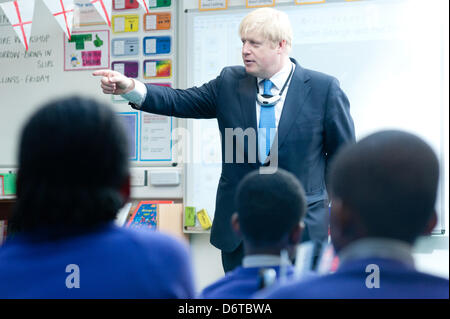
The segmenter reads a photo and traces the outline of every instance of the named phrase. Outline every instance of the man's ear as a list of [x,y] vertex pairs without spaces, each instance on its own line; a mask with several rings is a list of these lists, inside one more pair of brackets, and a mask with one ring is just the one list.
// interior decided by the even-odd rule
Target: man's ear
[[432,216],[431,216],[423,233],[423,235],[427,235],[431,234],[431,233],[436,226],[437,222],[437,214],[435,210],[433,210]]
[[281,40],[283,41],[278,42],[277,48],[279,52],[280,53],[284,51],[285,51],[287,44],[286,40]]
[[124,180],[124,181],[122,185],[119,190],[119,192],[122,197],[123,201],[123,205],[129,201],[130,197],[130,175],[128,175]]
[[232,227],[235,233],[240,237],[242,237],[242,234],[240,228],[239,218],[237,213],[236,212],[232,215],[231,220]]

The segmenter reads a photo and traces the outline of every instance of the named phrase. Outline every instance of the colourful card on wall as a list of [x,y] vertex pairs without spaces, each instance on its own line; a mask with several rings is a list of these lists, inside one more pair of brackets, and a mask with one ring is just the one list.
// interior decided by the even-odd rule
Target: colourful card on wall
[[101,30],[97,31],[93,31],[73,32],[70,40],[64,35],[64,53],[65,57],[64,66],[64,71],[83,70],[91,70],[96,69],[109,68],[110,58],[110,36],[108,30]]
[[171,52],[171,37],[169,36],[157,36],[153,37],[144,37],[143,41],[144,55],[168,54]]
[[139,54],[139,38],[135,37],[136,38],[116,38],[112,40],[112,47],[111,45],[112,56],[118,57],[123,56],[135,56]]
[[139,5],[138,1],[134,0],[113,0],[113,9],[116,10],[121,10],[136,9],[140,6]]
[[136,61],[116,61],[112,63],[111,68],[111,69],[119,72],[130,78],[136,78],[138,77],[139,63]]
[[144,17],[144,30],[146,31],[163,30],[167,30],[171,28],[171,13],[169,12],[162,12],[160,13],[153,13],[145,14]]
[[170,7],[171,5],[171,0],[151,0],[147,2],[149,3],[149,9],[154,8],[166,7]]
[[139,15],[116,15],[112,17],[112,27],[113,33],[117,33],[136,32],[139,30]]
[[171,77],[171,74],[172,64],[171,60],[144,60],[144,75],[143,77],[147,79],[152,78],[167,78]]

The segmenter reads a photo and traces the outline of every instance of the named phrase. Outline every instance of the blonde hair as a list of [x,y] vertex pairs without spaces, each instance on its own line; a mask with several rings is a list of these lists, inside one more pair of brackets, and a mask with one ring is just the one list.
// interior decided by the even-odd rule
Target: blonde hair
[[239,33],[242,39],[250,32],[255,32],[264,37],[264,39],[268,40],[274,43],[278,43],[285,39],[289,50],[292,46],[292,42],[293,34],[291,25],[287,14],[272,8],[259,8],[249,13],[241,22],[239,28]]

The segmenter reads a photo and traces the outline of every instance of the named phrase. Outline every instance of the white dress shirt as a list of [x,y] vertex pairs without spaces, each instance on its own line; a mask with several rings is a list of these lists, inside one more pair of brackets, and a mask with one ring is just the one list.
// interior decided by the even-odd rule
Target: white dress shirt
[[[272,95],[276,95],[280,92],[288,78],[292,68],[293,72],[295,69],[295,64],[290,61],[290,63],[288,63],[277,73],[272,76],[270,80],[273,84],[271,91]],[[291,77],[284,90],[280,100],[275,104],[275,125],[277,129],[279,122],[281,116],[286,96],[292,77]],[[261,105],[256,101],[257,128],[259,128],[259,124],[261,109]],[[262,93],[264,92],[264,87],[263,82],[265,79],[261,78],[257,78],[259,86],[259,92]]]

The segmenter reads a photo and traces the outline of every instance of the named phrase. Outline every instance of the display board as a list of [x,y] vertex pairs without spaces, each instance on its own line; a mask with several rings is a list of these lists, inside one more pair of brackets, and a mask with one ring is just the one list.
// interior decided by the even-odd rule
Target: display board
[[[338,79],[351,104],[351,113],[354,120],[357,140],[381,129],[403,129],[419,135],[431,145],[441,160],[442,175],[436,209],[439,215],[439,222],[434,232],[443,234],[448,206],[448,192],[444,188],[448,173],[444,167],[444,158],[448,158],[445,136],[448,132],[448,114],[445,110],[445,98],[448,94],[448,88],[445,84],[445,53],[448,41],[443,31],[445,27],[445,1],[430,2],[405,0],[373,0],[368,1],[323,3],[306,5],[277,5],[276,8],[288,14],[294,30],[293,46],[290,56],[296,59],[302,67],[330,74]],[[216,77],[224,66],[242,65],[241,50],[242,45],[238,32],[239,23],[250,10],[230,8],[219,12],[189,11],[187,21],[187,86],[198,86]],[[193,148],[201,155],[189,165],[188,174],[187,203],[200,209],[205,207],[213,217],[216,191],[221,171],[219,133],[216,120],[191,120]]]
[[100,78],[92,76],[93,69],[112,68],[144,82],[175,87],[176,75],[174,71],[176,67],[176,1],[166,0],[156,2],[148,14],[144,8],[136,6],[135,1],[113,1],[112,24],[109,28],[87,0],[75,0],[75,9],[81,8],[82,13],[74,16],[74,26],[70,41],[48,9],[42,0],[35,1],[32,29],[27,52],[4,13],[0,8],[0,168],[15,168],[17,164],[17,149],[21,129],[24,123],[35,110],[44,103],[60,97],[75,95],[89,96],[108,103],[117,113],[125,125],[130,142],[130,163],[136,166],[172,166],[176,158],[176,151],[173,147],[171,132],[178,125],[175,118],[141,113],[134,110],[119,96],[104,95],[100,87]]

